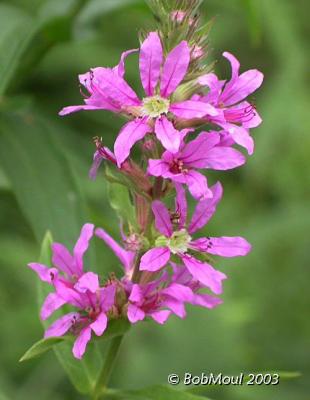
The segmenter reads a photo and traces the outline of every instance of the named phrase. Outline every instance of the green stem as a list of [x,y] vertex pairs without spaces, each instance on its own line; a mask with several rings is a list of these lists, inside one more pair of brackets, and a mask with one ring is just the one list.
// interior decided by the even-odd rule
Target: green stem
[[108,382],[115,363],[119,348],[121,344],[124,335],[120,335],[112,339],[103,365],[96,382],[93,392],[93,400],[98,400],[100,396],[104,397],[104,392],[107,387]]

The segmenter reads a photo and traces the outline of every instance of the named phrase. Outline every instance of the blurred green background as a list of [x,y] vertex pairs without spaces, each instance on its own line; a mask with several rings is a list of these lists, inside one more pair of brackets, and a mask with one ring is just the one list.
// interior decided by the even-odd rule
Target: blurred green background
[[[309,104],[306,74],[306,41],[310,7],[308,1],[272,0],[205,0],[202,7],[205,18],[217,17],[211,33],[210,60],[217,59],[216,70],[223,77],[229,77],[229,67],[220,54],[227,49],[240,58],[242,69],[257,68],[265,73],[264,86],[253,98],[265,122],[253,132],[257,150],[243,169],[219,174],[210,174],[212,180],[221,179],[225,189],[224,198],[208,228],[212,234],[245,235],[253,245],[253,252],[244,259],[221,261],[217,266],[230,277],[225,284],[224,305],[213,311],[188,307],[188,317],[184,320],[173,318],[163,327],[145,323],[135,326],[126,339],[111,382],[113,386],[131,388],[166,382],[168,373],[205,372],[237,374],[241,372],[276,370],[301,371],[302,377],[295,380],[283,381],[277,386],[223,387],[207,388],[206,392],[212,399],[307,400],[310,392],[309,367],[310,353],[309,286],[310,212],[309,208],[310,166]],[[0,2],[0,312],[1,318],[0,341],[0,399],[47,400],[79,399],[52,352],[28,363],[18,364],[18,360],[27,348],[42,336],[36,301],[36,277],[26,267],[27,262],[37,260],[41,241],[46,229],[51,229],[55,239],[71,246],[77,237],[82,223],[89,221],[105,228],[118,238],[117,219],[108,203],[104,178],[100,175],[94,183],[87,178],[93,151],[92,136],[103,136],[105,143],[111,146],[122,121],[107,112],[80,113],[62,119],[56,115],[62,106],[81,103],[76,75],[94,66],[115,66],[122,50],[138,47],[137,33],[141,27],[149,29],[154,26],[151,13],[143,1],[125,0],[9,0]],[[118,270],[117,262],[112,253],[98,242],[95,246],[97,271]],[[127,78],[140,91],[136,57],[132,56],[128,62]]]

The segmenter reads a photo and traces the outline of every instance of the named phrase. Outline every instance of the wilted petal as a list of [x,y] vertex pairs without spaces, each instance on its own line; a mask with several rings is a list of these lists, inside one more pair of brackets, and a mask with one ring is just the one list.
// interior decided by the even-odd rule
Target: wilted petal
[[148,251],[142,256],[140,264],[140,270],[145,270],[153,272],[157,271],[161,268],[167,264],[170,258],[170,250],[166,247],[158,247],[152,249]]
[[97,317],[95,321],[91,324],[90,323],[90,328],[94,331],[97,336],[101,336],[104,332],[106,330],[108,319],[105,313],[103,312],[101,312]]
[[164,116],[156,119],[155,126],[155,133],[158,140],[162,143],[163,147],[172,153],[177,153],[180,147],[181,139],[180,132],[174,128],[173,124]]
[[42,320],[45,320],[51,316],[54,312],[55,311],[61,307],[67,302],[56,293],[49,293],[45,299],[41,309],[40,316]]
[[246,160],[245,156],[240,152],[230,147],[220,146],[216,146],[209,150],[209,151],[205,158],[201,163],[201,167],[208,168],[216,170],[227,170],[235,168],[240,166],[244,164]]
[[165,97],[169,97],[174,91],[182,81],[187,71],[190,60],[190,49],[186,41],[183,41],[173,49],[168,55],[165,62],[163,69],[161,81],[160,90],[161,96]]
[[67,314],[58,319],[51,325],[49,327],[45,332],[44,334],[44,338],[53,337],[59,337],[64,335],[75,323],[78,319],[79,318],[79,314],[74,312]]
[[84,105],[68,106],[63,108],[59,113],[60,116],[65,116],[69,114],[84,110],[101,110],[103,109],[110,110],[110,108],[108,104],[103,100],[100,106],[90,105]]
[[125,72],[125,61],[128,55],[129,55],[135,52],[139,51],[139,49],[130,49],[132,50],[128,50],[122,53],[121,58],[119,64],[115,67],[114,68],[115,72],[116,70],[118,74],[121,78],[124,78]]
[[194,198],[200,201],[212,197],[212,191],[208,188],[207,178],[203,175],[193,170],[190,170],[185,176],[189,191]]
[[135,323],[144,319],[145,318],[145,314],[144,311],[135,305],[133,304],[129,304],[128,307],[127,315],[129,320],[131,323]]
[[168,310],[161,310],[159,311],[158,311],[150,313],[151,318],[156,322],[160,324],[164,324],[167,320],[171,314],[172,313]]
[[40,279],[44,282],[50,283],[50,285],[58,274],[58,270],[55,268],[49,268],[42,264],[38,263],[29,263],[28,265],[32,270],[36,272]]
[[166,206],[161,201],[157,200],[152,202],[152,210],[154,214],[155,218],[155,225],[157,230],[161,233],[167,237],[169,237],[172,235],[173,229],[171,221],[169,212]]
[[147,118],[141,118],[143,119],[138,119],[131,121],[124,125],[116,139],[114,146],[114,151],[118,166],[121,167],[122,163],[126,160],[130,153],[131,149],[137,141],[141,140],[147,133],[152,131],[152,129],[147,122]]
[[182,259],[185,265],[194,278],[212,290],[216,294],[222,294],[222,280],[227,279],[226,275],[221,272],[216,270],[209,264],[196,259],[194,257],[187,255],[183,255]]
[[195,294],[194,297],[192,304],[195,305],[197,305],[211,309],[223,303],[222,299],[218,298],[208,294]]
[[74,357],[78,359],[81,359],[85,353],[86,347],[91,338],[91,327],[87,327],[83,329],[82,330],[77,338],[74,343],[73,349],[72,349]]
[[210,104],[200,101],[187,100],[189,101],[184,101],[179,103],[175,103],[170,106],[169,111],[178,117],[184,119],[189,119],[202,118],[207,115],[212,116],[216,116],[220,113]]
[[74,259],[68,250],[65,246],[59,243],[53,243],[52,246],[52,253],[53,251],[52,259],[52,263],[58,268],[69,276],[71,276],[75,274],[76,273],[75,268],[75,263]]
[[99,279],[98,275],[92,272],[87,272],[81,276],[78,281],[75,285],[74,288],[81,293],[85,293],[86,291],[90,291],[91,293],[95,293],[99,287]]
[[147,95],[150,96],[154,94],[154,90],[158,82],[160,74],[160,70],[163,60],[163,54],[161,42],[160,38],[157,32],[150,32],[144,42],[142,43],[140,51],[139,68],[140,66],[140,74],[143,87]]
[[80,236],[73,250],[73,254],[75,259],[75,263],[77,271],[77,275],[80,275],[83,271],[83,258],[84,254],[88,248],[90,239],[91,239],[94,233],[94,225],[89,223],[87,223],[82,227],[81,231]]
[[222,185],[218,182],[210,188],[213,194],[212,198],[208,199],[198,202],[196,206],[190,223],[187,231],[191,234],[195,232],[207,224],[207,223],[213,215],[216,209],[218,203],[222,197],[223,190]]
[[241,237],[210,237],[210,245],[207,252],[211,254],[226,257],[244,256],[248,254],[251,250],[251,246],[248,241]]
[[95,231],[95,235],[101,239],[111,248],[114,253],[119,259],[123,265],[126,271],[128,271],[132,266],[133,261],[135,254],[134,252],[127,251],[122,248],[114,239],[101,228],[97,228]]

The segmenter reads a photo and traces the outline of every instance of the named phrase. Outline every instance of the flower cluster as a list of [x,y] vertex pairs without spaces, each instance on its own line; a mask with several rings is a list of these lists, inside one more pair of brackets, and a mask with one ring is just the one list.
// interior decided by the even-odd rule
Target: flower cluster
[[[201,169],[228,170],[242,166],[246,161],[245,155],[233,146],[238,145],[245,148],[251,155],[255,146],[248,130],[259,125],[261,120],[254,106],[245,99],[262,84],[263,74],[253,69],[239,75],[239,62],[232,54],[225,52],[224,57],[231,63],[232,75],[229,81],[220,80],[213,72],[203,73],[192,80],[191,62],[201,55],[202,49],[184,39],[168,51],[159,32],[151,32],[144,38],[140,48],[124,52],[118,65],[113,68],[97,67],[78,77],[86,92],[83,105],[65,107],[59,114],[63,115],[82,110],[108,110],[125,117],[127,121],[116,138],[113,151],[103,145],[102,139],[95,138],[96,150],[90,176],[94,179],[101,162],[105,161],[131,192],[136,210],[137,223],[134,227],[127,221],[121,221],[122,246],[105,231],[90,224],[84,224],[72,254],[61,244],[53,243],[52,269],[39,263],[30,263],[29,267],[36,272],[41,280],[51,285],[53,289],[44,302],[40,316],[44,321],[55,311],[65,305],[70,305],[73,310],[52,323],[45,333],[45,337],[60,336],[70,332],[76,337],[72,353],[77,358],[81,358],[93,333],[100,337],[111,319],[126,318],[133,324],[148,317],[162,325],[172,313],[183,319],[186,315],[185,304],[214,308],[221,303],[222,285],[227,276],[214,268],[212,256],[233,257],[246,255],[252,247],[243,237],[229,237],[194,236],[208,223],[224,193],[220,182],[210,186]],[[100,277],[83,266],[83,257],[91,241],[97,237],[112,249],[123,267],[123,275]],[[146,96],[140,98],[125,80],[125,57],[138,51],[141,82]],[[181,24],[184,19],[196,24],[184,11],[175,10],[169,14],[173,24]],[[187,189],[196,204],[192,216],[188,218]],[[138,161],[132,157],[131,150],[139,141],[142,154]],[[171,194],[175,198],[173,207],[167,208],[167,199],[171,201]],[[205,128],[196,134],[200,126]]]

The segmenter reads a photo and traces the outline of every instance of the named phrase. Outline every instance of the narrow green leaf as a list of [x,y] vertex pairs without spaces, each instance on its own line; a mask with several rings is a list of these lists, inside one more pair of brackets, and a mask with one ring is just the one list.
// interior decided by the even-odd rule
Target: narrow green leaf
[[103,398],[107,400],[204,400],[211,400],[206,397],[199,396],[183,391],[175,389],[166,385],[158,385],[145,388],[140,390],[124,391],[109,390],[104,396]]
[[66,340],[65,336],[61,337],[52,337],[44,339],[44,338],[35,343],[34,345],[30,347],[20,359],[19,361],[21,362],[32,359],[50,350],[56,345]]
[[108,191],[110,203],[111,206],[122,220],[127,221],[134,227],[136,223],[135,216],[135,210],[130,198],[130,196],[128,188],[121,184],[108,182]]

